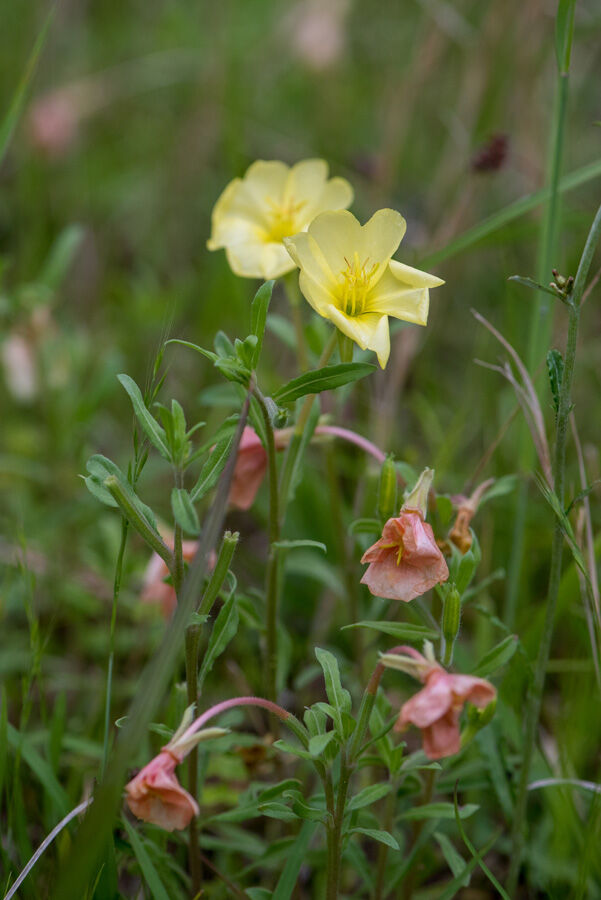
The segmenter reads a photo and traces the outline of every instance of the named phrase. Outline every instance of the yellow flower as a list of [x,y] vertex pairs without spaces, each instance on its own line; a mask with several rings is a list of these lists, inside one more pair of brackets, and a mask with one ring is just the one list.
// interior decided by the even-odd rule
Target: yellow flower
[[229,264],[235,274],[246,277],[269,279],[278,277],[294,269],[295,265],[283,244],[284,238],[305,230],[316,215],[327,210],[340,210],[349,206],[353,198],[353,189],[345,179],[337,177],[328,180],[328,165],[323,159],[309,159],[290,167],[279,161],[257,161],[251,165],[242,179],[238,178],[229,183],[215,205],[212,217],[212,233],[207,245],[210,250],[225,248]]
[[338,329],[364,349],[376,351],[381,368],[385,368],[390,352],[388,316],[423,325],[428,321],[429,289],[444,284],[441,279],[391,259],[405,233],[406,221],[397,211],[381,208],[363,227],[349,211],[324,212],[315,218],[306,232],[284,239],[284,243],[300,270],[300,288],[306,299],[320,315],[332,321]]

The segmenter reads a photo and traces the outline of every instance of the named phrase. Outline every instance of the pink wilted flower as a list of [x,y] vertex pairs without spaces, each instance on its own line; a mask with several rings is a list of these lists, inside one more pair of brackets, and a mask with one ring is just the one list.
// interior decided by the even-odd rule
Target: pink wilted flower
[[171,752],[165,748],[126,785],[127,802],[130,809],[137,817],[170,831],[187,827],[193,817],[199,814],[199,807],[195,800],[180,784],[174,773],[175,767],[181,761]]
[[[267,453],[260,438],[251,426],[246,426],[241,438],[228,501],[234,506],[243,510],[249,509],[253,503],[266,471],[268,462]],[[289,429],[282,429],[274,432],[276,450],[283,450],[287,446],[290,434]]]
[[406,500],[398,517],[392,518],[385,523],[381,538],[364,553],[361,562],[369,565],[361,580],[374,596],[408,602],[423,594],[435,585],[448,579],[449,573],[445,559],[435,540],[432,528],[425,520],[427,497],[434,473],[429,469],[425,469],[416,486]]
[[496,690],[492,684],[480,677],[450,674],[431,658],[427,658],[410,647],[399,648],[412,658],[398,654],[386,654],[381,657],[381,663],[386,666],[403,670],[422,681],[426,686],[403,705],[394,730],[402,733],[411,723],[422,731],[424,753],[432,760],[443,758],[459,752],[461,745],[459,721],[461,711],[466,701],[483,710],[496,699]]
[[[154,551],[145,570],[141,598],[142,602],[159,605],[165,618],[169,619],[177,607],[177,599],[175,590],[172,585],[165,580],[170,573],[165,561]],[[193,559],[198,548],[198,541],[182,541],[183,560],[189,563]],[[215,565],[216,556],[213,550],[209,557],[208,570],[212,571]],[[166,541],[173,550],[173,537]]]

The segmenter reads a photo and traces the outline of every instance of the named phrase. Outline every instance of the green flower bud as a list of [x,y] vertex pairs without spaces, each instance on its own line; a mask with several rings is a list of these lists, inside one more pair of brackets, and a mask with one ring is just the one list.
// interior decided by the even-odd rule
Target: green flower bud
[[442,620],[442,631],[445,643],[444,664],[449,665],[452,661],[454,644],[459,631],[461,616],[461,597],[457,588],[453,585],[448,592],[444,601]]
[[403,505],[402,510],[412,509],[420,512],[424,520],[426,519],[428,500],[428,496],[434,476],[434,470],[428,468],[424,469],[412,491],[405,495],[405,499]]
[[468,708],[468,726],[476,730],[480,730],[490,723],[495,714],[497,701],[495,697],[485,708],[481,709],[471,705]]
[[386,458],[382,466],[380,476],[378,496],[378,514],[381,520],[385,522],[396,515],[398,510],[397,503],[397,475],[394,463],[394,458],[391,453]]

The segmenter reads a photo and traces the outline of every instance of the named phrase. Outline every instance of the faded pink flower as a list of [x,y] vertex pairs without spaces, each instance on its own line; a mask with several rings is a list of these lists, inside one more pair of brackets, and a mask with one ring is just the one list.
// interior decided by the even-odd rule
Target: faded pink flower
[[[141,602],[160,605],[164,618],[169,619],[177,607],[177,597],[173,586],[165,581],[169,574],[169,570],[165,562],[157,553],[153,552],[144,575]],[[183,541],[182,547],[184,560],[189,563],[194,557],[198,548],[198,541]],[[209,571],[213,570],[216,560],[215,552],[212,552],[209,557]],[[173,538],[166,542],[173,550]]]
[[[267,453],[259,437],[251,426],[246,426],[241,438],[229,496],[230,504],[245,511],[251,507],[261,484],[267,468],[268,460]],[[282,429],[274,432],[276,450],[284,450],[288,443],[290,430]]]
[[181,760],[168,750],[164,749],[126,785],[127,803],[132,812],[140,819],[159,826],[168,831],[186,828],[193,817],[199,814],[199,807],[195,800],[180,784],[174,773],[175,768]]
[[425,522],[420,510],[404,509],[397,518],[390,518],[384,526],[381,538],[364,553],[361,562],[370,564],[361,580],[374,596],[408,602],[423,594],[437,584],[446,581],[450,575],[443,555],[436,543],[431,526]]
[[43,96],[34,102],[29,113],[29,119],[28,123],[30,138],[35,148],[50,157],[57,158],[63,157],[72,147],[77,137],[80,117],[80,111],[74,93],[68,90],[55,90]]
[[424,753],[433,761],[459,752],[461,745],[459,725],[459,716],[466,701],[480,708],[484,708],[496,699],[496,689],[486,680],[472,676],[450,674],[436,663],[431,663],[413,650],[413,655],[421,657],[422,666],[417,667],[416,673],[425,684],[424,688],[402,706],[394,731],[404,731],[410,723],[416,726],[422,731]]

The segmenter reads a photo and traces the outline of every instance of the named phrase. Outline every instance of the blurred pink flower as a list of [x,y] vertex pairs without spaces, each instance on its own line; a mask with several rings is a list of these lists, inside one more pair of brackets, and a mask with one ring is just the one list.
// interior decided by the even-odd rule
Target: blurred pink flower
[[[145,572],[141,597],[142,602],[160,605],[164,618],[169,619],[177,607],[177,597],[173,586],[165,581],[169,574],[169,570],[166,564],[158,554],[153,552]],[[198,541],[183,541],[182,547],[184,561],[189,562],[193,559],[198,548]],[[217,557],[213,551],[209,557],[209,571],[213,570]],[[173,549],[173,538],[166,541]]]
[[[459,717],[464,704],[468,702],[483,709],[496,699],[496,689],[486,680],[472,676],[450,674],[436,663],[430,663],[425,657],[421,657],[423,667],[416,670],[425,687],[402,706],[399,717],[395,726],[395,731],[404,731],[409,724],[417,726],[422,732],[424,753],[433,760],[453,755],[460,750],[461,744],[459,725]],[[415,656],[422,656],[414,651]]]
[[140,819],[159,826],[168,831],[186,828],[193,817],[199,814],[199,807],[195,800],[180,784],[174,773],[175,768],[181,760],[169,751],[164,749],[126,785],[127,803],[132,812]]
[[302,0],[291,11],[286,20],[284,27],[293,52],[308,68],[317,71],[325,70],[335,65],[343,55],[347,38],[346,20],[350,5],[348,0],[331,0],[327,3],[323,3],[318,0]]
[[[268,462],[267,453],[259,437],[251,426],[245,426],[240,443],[229,496],[229,504],[245,511],[251,507],[264,477]],[[291,430],[283,429],[274,432],[276,450],[283,450],[287,446]]]
[[28,118],[28,129],[31,141],[35,148],[50,157],[57,158],[64,156],[71,148],[77,137],[81,112],[73,92],[66,89],[52,92],[41,97],[34,102],[30,110]]
[[419,510],[406,509],[396,518],[389,519],[384,526],[381,538],[364,553],[361,562],[369,565],[361,580],[374,596],[408,602],[423,594],[437,584],[446,581],[449,575],[447,564],[441,551],[436,543],[431,526],[425,522]]

